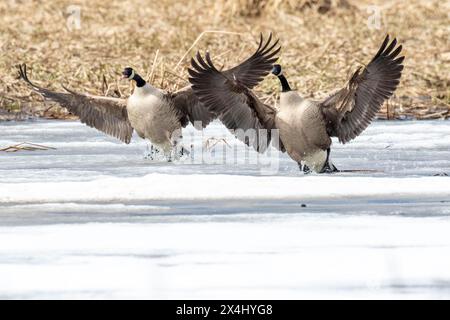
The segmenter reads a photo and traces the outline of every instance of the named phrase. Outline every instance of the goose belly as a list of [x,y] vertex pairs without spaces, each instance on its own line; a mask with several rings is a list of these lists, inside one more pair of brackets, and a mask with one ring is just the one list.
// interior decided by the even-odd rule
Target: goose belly
[[297,162],[304,162],[312,169],[317,171],[321,170],[326,160],[326,150],[331,144],[331,140],[326,131],[325,123],[317,105],[309,101],[305,100],[300,105],[290,108],[285,108],[279,111],[276,118],[277,126],[280,131],[280,138],[284,145],[288,154]]
[[168,103],[157,97],[152,96],[138,103],[132,100],[129,102],[128,109],[128,116],[131,124],[141,138],[147,139],[151,141],[151,143],[164,148],[165,150],[171,143],[171,138],[174,131],[180,130],[181,126],[179,118],[173,107]]

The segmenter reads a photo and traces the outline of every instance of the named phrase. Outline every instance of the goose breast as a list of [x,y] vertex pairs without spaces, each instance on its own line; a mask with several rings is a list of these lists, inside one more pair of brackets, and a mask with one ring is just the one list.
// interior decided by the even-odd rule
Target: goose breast
[[180,118],[171,101],[164,97],[153,95],[148,95],[144,97],[140,96],[131,96],[128,101],[127,106],[128,116],[131,124],[141,138],[149,139],[154,144],[163,146],[169,143],[174,131],[181,130]]
[[306,160],[312,157],[315,158],[318,153],[322,155],[322,151],[327,149],[331,144],[331,139],[327,133],[324,120],[319,108],[315,102],[305,99],[298,105],[285,108],[281,108],[276,117],[276,124],[280,131],[280,138],[284,145],[289,155],[298,162]]

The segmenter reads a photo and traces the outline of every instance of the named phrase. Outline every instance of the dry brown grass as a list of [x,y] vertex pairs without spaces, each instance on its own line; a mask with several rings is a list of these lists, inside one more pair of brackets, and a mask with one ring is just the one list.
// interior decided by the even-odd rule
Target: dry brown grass
[[[17,79],[16,64],[25,62],[30,66],[32,79],[43,85],[59,89],[61,82],[77,90],[96,94],[129,95],[129,84],[119,82],[119,72],[130,64],[154,84],[168,90],[174,90],[187,85],[187,67],[191,56],[197,50],[210,50],[219,66],[230,66],[238,62],[254,50],[259,33],[272,31],[281,39],[282,48],[281,62],[292,84],[306,96],[319,97],[344,84],[350,72],[362,63],[367,63],[378,48],[386,33],[396,36],[404,44],[405,68],[401,84],[394,97],[382,111],[381,117],[414,116],[418,118],[450,118],[450,42],[450,1],[381,1],[377,0],[353,1],[333,0],[330,7],[324,0],[254,0],[180,1],[170,0],[149,1],[139,0],[120,1],[104,0],[59,0],[47,1],[25,0],[3,0],[0,5],[0,109],[31,111],[41,115],[61,117],[65,113],[57,108],[47,110],[50,105],[43,106],[41,97],[31,94],[29,89]],[[270,102],[275,101],[279,87],[274,78],[269,76],[257,90],[259,94]],[[70,31],[67,27],[67,7],[74,4],[81,6],[81,29]],[[380,6],[383,20],[380,31],[366,26],[370,14],[366,7],[371,4]],[[220,30],[228,33],[206,33],[187,51],[201,33],[208,30]]]

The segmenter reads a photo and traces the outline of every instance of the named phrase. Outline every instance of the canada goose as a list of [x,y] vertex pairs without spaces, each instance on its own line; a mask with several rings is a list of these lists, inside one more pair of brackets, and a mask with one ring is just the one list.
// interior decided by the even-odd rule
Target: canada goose
[[132,95],[127,99],[91,95],[77,93],[64,87],[67,92],[56,92],[37,86],[28,79],[27,68],[25,64],[19,66],[19,76],[28,83],[34,91],[40,93],[43,97],[59,103],[60,105],[79,117],[81,122],[119,139],[129,145],[134,129],[141,138],[150,140],[154,152],[153,145],[162,150],[169,161],[170,161],[178,139],[181,134],[181,128],[198,121],[205,127],[216,118],[214,114],[203,107],[190,88],[173,93],[165,92],[150,85],[131,68],[127,67],[123,71],[121,78],[136,81],[136,87]]
[[[274,65],[272,72],[278,77],[282,87],[279,109],[263,104],[248,87],[217,70],[214,66],[208,53],[206,53],[206,62],[199,53],[196,60],[191,61],[192,68],[189,72],[191,85],[194,91],[207,108],[217,113],[226,113],[232,110],[242,110],[253,111],[246,114],[249,118],[244,120],[254,124],[253,129],[257,130],[261,127],[270,130],[279,128],[280,150],[288,153],[299,165],[306,172],[313,170],[320,173],[327,173],[339,171],[331,162],[329,157],[330,153],[331,137],[336,136],[341,143],[349,142],[361,133],[373,119],[385,100],[391,96],[399,83],[403,66],[404,57],[397,58],[402,49],[401,45],[395,49],[397,42],[395,38],[390,44],[388,35],[384,41],[376,55],[364,69],[358,68],[354,73],[345,87],[337,91],[321,101],[315,101],[301,97],[298,92],[291,90],[287,80],[283,73],[280,65]],[[265,143],[270,143],[270,135]],[[230,129],[239,129],[236,125]]]

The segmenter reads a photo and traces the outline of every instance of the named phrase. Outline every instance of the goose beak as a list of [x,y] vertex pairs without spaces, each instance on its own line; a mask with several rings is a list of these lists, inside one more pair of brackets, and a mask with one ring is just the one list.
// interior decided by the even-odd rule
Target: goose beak
[[124,81],[128,82],[130,80],[129,76],[128,76],[124,74],[122,74],[120,78],[121,83],[122,82],[126,82]]
[[125,80],[125,79],[129,80],[133,79],[135,75],[135,71],[133,69],[129,68],[125,68],[123,72],[122,73],[122,79]]

